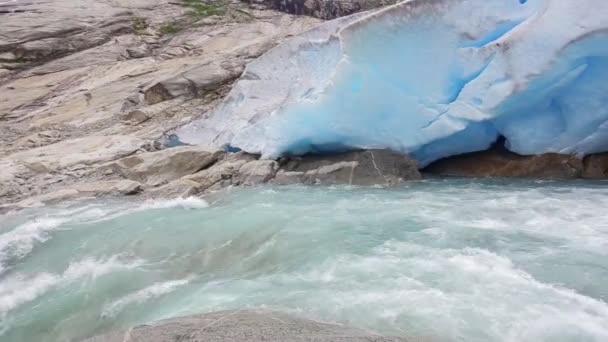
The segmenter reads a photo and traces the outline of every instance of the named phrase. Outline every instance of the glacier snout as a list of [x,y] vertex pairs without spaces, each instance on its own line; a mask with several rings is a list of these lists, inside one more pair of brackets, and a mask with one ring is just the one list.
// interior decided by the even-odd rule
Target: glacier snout
[[232,146],[268,157],[358,148],[387,148],[413,155],[423,166],[442,157],[486,149],[500,136],[505,136],[509,150],[522,154],[537,154],[549,152],[585,154],[608,151],[608,2],[600,0],[467,0],[410,0],[370,13],[364,13],[334,20],[276,47],[249,65],[224,102],[204,119],[181,128],[177,133],[182,142]]

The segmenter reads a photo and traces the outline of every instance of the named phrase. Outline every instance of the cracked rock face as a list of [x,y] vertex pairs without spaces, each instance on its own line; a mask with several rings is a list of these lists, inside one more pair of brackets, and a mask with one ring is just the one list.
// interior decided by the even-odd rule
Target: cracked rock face
[[[99,166],[133,154],[163,149],[161,142],[166,132],[203,115],[225,95],[246,64],[283,40],[317,25],[319,20],[308,17],[296,17],[273,11],[257,10],[239,2],[229,2],[225,15],[209,17],[193,22],[179,2],[163,0],[86,0],[77,2],[64,0],[20,1],[0,1],[0,166],[0,204],[20,201],[31,196],[42,196],[60,191],[84,183],[126,180],[122,173]],[[186,24],[173,34],[162,34],[160,27],[174,22]],[[184,174],[177,171],[159,183],[174,181]],[[159,89],[163,94],[148,102],[147,95]],[[144,192],[162,184],[150,185],[142,178]]]

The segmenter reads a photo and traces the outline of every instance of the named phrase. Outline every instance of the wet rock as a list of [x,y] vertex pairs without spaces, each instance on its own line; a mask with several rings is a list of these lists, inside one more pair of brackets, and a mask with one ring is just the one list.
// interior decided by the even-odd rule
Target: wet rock
[[169,319],[135,327],[124,332],[117,332],[88,339],[86,342],[121,342],[125,341],[134,342],[193,342],[197,341],[218,342],[251,341],[286,342],[306,341],[323,342],[399,342],[414,341],[400,337],[387,337],[362,330],[337,324],[323,323],[299,318],[277,312],[257,310],[238,310],[217,312],[185,317]]
[[473,177],[521,177],[563,179],[571,179],[583,177],[583,161],[574,155],[548,154],[528,156],[517,155],[501,147],[494,147],[486,151],[472,153],[446,158],[433,163],[424,169],[424,172],[437,175],[446,176]]
[[109,167],[123,175],[124,177],[144,183],[149,186],[158,186],[170,181],[175,180],[186,175],[192,174],[213,164],[223,153],[223,151],[215,148],[211,148],[204,146],[182,146],[154,152],[143,153],[124,158],[113,163]]
[[594,179],[603,179],[608,178],[608,153],[602,153],[586,156],[583,161],[584,169],[583,174],[583,178]]
[[340,184],[363,185],[382,185],[391,186],[399,184],[404,181],[421,179],[417,163],[408,157],[398,153],[387,150],[365,150],[328,155],[311,155],[298,158],[292,158],[283,165],[277,174],[274,183],[281,184],[303,183],[308,184]]

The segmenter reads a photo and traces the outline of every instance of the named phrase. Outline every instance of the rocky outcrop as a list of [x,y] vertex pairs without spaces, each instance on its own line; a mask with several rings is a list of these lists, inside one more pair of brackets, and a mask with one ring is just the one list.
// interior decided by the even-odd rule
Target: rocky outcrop
[[21,201],[14,203],[0,205],[0,213],[7,211],[44,205],[57,203],[63,201],[74,200],[85,197],[92,197],[118,195],[134,195],[142,191],[142,185],[138,182],[127,180],[111,180],[107,181],[87,182],[76,184],[72,186],[40,195],[29,197]]
[[113,5],[108,2],[89,0],[82,0],[75,7],[73,1],[65,0],[43,0],[30,2],[16,1],[5,1],[0,4],[0,54],[1,64],[7,69],[18,69],[33,63],[56,58],[75,52],[103,44],[116,35],[132,31],[131,14],[128,8],[129,0],[118,0]]
[[583,160],[583,178],[592,179],[604,179],[608,177],[608,153],[602,153],[586,156]]
[[179,178],[183,176],[192,174],[213,164],[223,152],[215,148],[210,148],[203,146],[181,146],[156,152],[144,153],[124,158],[117,161],[107,166],[109,168],[120,173],[125,178],[141,182],[153,187],[158,186]]
[[260,4],[267,7],[291,14],[302,15],[306,15],[326,20],[329,20],[348,15],[358,12],[377,8],[397,3],[401,0],[242,0],[246,2]]
[[228,62],[223,65],[211,64],[199,66],[189,70],[177,76],[160,82],[153,85],[144,92],[144,97],[147,104],[151,105],[178,97],[183,96],[189,97],[204,96],[207,92],[212,91],[218,88],[222,85],[232,81],[238,77],[243,70],[243,64],[230,65]]
[[26,166],[30,170],[40,173],[49,172],[55,172],[76,165],[89,165],[103,162],[129,155],[149,147],[149,142],[132,136],[114,135],[116,136],[91,136],[67,140],[53,144],[9,155],[6,159],[12,160]]
[[299,318],[278,312],[258,310],[238,310],[234,311],[224,311],[165,320],[134,327],[122,332],[117,332],[88,339],[86,342],[191,342],[199,341],[216,342],[251,341],[286,342],[306,341],[327,342],[403,342],[415,340],[402,337],[389,337],[371,333],[367,331],[338,324],[325,323]]
[[[72,1],[58,0],[44,0],[33,2],[15,1],[0,3],[0,130],[0,203],[15,203],[24,199],[63,191],[81,183],[137,179],[148,193],[199,169],[176,170],[173,174],[164,168],[165,178],[149,179],[138,174],[137,167],[128,176],[120,167],[115,170],[107,166],[118,159],[161,149],[163,137],[166,132],[204,115],[228,90],[233,79],[239,75],[246,64],[285,39],[313,27],[321,21],[308,17],[296,17],[273,11],[252,9],[246,4],[235,2],[226,3],[224,14],[205,17],[187,15],[188,10],[181,1],[153,0],[80,1],[76,7]],[[167,26],[176,29],[168,33]]]
[[392,186],[397,185],[404,181],[421,179],[416,162],[404,155],[387,150],[365,150],[329,155],[311,155],[287,160],[275,177],[273,184],[292,184],[296,183],[315,184],[381,185]]
[[[39,184],[47,184],[28,193],[30,198],[14,202],[3,208],[19,208],[77,198],[107,195],[130,195],[142,192],[145,197],[184,197],[216,191],[235,186],[253,186],[265,184],[285,185],[290,184],[333,185],[370,185],[395,186],[407,181],[421,179],[417,163],[406,156],[387,150],[366,150],[327,155],[313,155],[285,158],[278,161],[262,159],[258,156],[242,152],[232,153],[204,146],[181,146],[155,151],[144,150],[145,141],[129,139],[123,140],[116,136],[77,139],[78,148],[70,146],[76,142],[67,141],[16,154],[12,158],[2,161],[0,179],[7,185],[0,194],[10,198],[11,191],[17,191],[30,179]],[[105,143],[104,154],[89,150],[91,142]],[[62,147],[77,152],[61,158]],[[50,183],[41,182],[42,177]]]
[[466,154],[451,157],[440,160],[431,164],[423,170],[425,173],[443,176],[470,177],[519,177],[552,179],[605,178],[608,174],[608,158],[606,154],[590,155],[582,159],[574,155],[554,154],[547,154],[527,156],[518,155],[507,150],[499,144],[485,151]]
[[[242,152],[219,154],[215,163],[199,168],[199,172],[193,172],[158,188],[148,189],[144,194],[151,197],[168,196],[188,196],[206,192],[215,191],[234,186],[251,186],[265,184],[287,185],[292,184],[353,185],[371,185],[394,186],[406,181],[420,179],[421,176],[417,169],[417,164],[406,156],[386,150],[368,150],[321,156],[308,156],[283,159],[279,161],[269,160],[260,160],[258,156]],[[166,158],[170,153],[165,151],[138,155],[127,159],[147,159],[154,155]],[[123,175],[129,175],[128,164],[137,169],[137,164],[119,162],[125,167]],[[204,147],[184,147],[176,149],[206,151]],[[168,160],[160,164],[172,165]],[[152,172],[151,175],[164,174],[161,172]],[[138,177],[131,177],[131,179],[144,180]],[[175,164],[176,169],[182,169]],[[189,168],[190,172],[196,168]],[[177,178],[174,173],[172,179]],[[198,157],[190,157],[194,160]]]

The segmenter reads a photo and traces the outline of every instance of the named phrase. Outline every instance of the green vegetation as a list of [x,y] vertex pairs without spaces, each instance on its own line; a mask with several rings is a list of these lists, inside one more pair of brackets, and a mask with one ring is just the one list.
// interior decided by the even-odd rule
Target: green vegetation
[[[198,20],[205,17],[216,15],[224,15],[227,9],[225,0],[181,0],[181,6],[187,8],[188,17],[184,18],[162,25],[159,29],[160,33],[164,35],[169,35],[174,34],[189,26],[195,25]],[[147,22],[139,20],[137,20],[142,18],[136,18],[134,22],[134,27],[142,27],[144,31],[148,26]]]
[[210,16],[215,15],[222,15],[225,13],[226,7],[224,2],[220,0],[182,0],[182,6],[183,6],[189,9],[188,14],[192,16],[197,18]]
[[162,25],[159,30],[162,34],[166,35],[170,34],[174,34],[180,31],[181,28],[180,28],[173,23],[169,23]]

